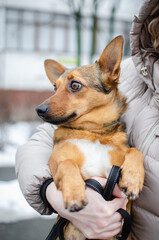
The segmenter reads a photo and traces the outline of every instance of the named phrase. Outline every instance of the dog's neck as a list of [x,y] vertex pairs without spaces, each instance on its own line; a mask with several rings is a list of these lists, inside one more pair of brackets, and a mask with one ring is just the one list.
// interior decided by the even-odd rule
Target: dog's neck
[[125,130],[125,124],[119,121],[121,120],[118,119],[109,123],[104,124],[100,125],[102,126],[91,123],[86,123],[83,126],[83,124],[76,126],[76,127],[72,125],[73,126],[69,125],[62,125],[58,127],[61,128],[62,128],[79,131],[87,131],[92,133],[99,134],[101,135],[106,134],[106,135],[112,133],[112,132],[116,132],[122,130],[122,131]]
[[[111,126],[117,123],[119,123],[120,120],[118,119],[109,123],[104,124],[100,127],[96,128],[97,127],[93,128],[92,126],[89,130],[93,130],[92,131],[96,130],[100,130],[107,127]],[[74,127],[76,128],[66,125],[61,126],[64,127],[72,129],[87,130],[83,127],[79,126],[80,127]]]
[[[87,130],[89,129],[79,128],[74,128],[67,126],[60,126],[56,131],[56,142],[60,141],[62,135],[62,139],[64,138],[68,139],[69,138],[80,138],[84,139],[86,137],[91,136],[91,138],[93,137],[98,138],[102,137],[102,139],[103,139],[108,136],[113,134],[125,131],[125,124],[117,120],[109,124],[104,124],[102,128]],[[58,135],[57,133],[58,131]]]

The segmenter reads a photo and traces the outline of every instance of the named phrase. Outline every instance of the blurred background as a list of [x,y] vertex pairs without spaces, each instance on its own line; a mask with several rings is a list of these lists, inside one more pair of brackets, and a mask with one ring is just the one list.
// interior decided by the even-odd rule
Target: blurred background
[[68,67],[72,67],[84,64],[93,63],[99,56],[104,48],[112,39],[118,35],[123,35],[124,41],[123,58],[130,56],[129,33],[134,15],[138,13],[139,8],[144,0],[42,0],[0,0],[0,197],[0,239],[5,240],[23,240],[27,239],[32,240],[44,240],[50,229],[56,216],[42,217],[29,206],[22,195],[16,178],[14,169],[15,161],[15,154],[18,147],[26,142],[35,130],[40,121],[36,115],[35,110],[36,106],[52,94],[53,89],[46,76],[43,65],[44,60],[48,58],[54,59]]

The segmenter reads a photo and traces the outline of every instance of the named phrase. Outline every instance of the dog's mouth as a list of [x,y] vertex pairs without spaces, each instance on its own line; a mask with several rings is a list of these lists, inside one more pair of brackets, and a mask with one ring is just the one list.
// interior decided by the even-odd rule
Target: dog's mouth
[[69,115],[69,116],[61,118],[50,118],[49,122],[56,125],[62,124],[67,122],[72,119],[76,117],[76,113],[73,113]]
[[52,124],[57,125],[65,123],[72,119],[74,119],[76,117],[76,113],[73,113],[68,116],[61,118],[57,118],[47,115],[49,116],[41,117],[45,122],[48,122]]

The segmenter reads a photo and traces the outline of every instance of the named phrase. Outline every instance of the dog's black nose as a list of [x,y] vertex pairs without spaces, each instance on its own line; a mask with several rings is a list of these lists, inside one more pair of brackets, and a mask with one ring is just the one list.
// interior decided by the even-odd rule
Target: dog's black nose
[[45,117],[47,112],[49,111],[49,106],[47,104],[43,104],[43,105],[38,106],[36,109],[37,114],[41,117]]

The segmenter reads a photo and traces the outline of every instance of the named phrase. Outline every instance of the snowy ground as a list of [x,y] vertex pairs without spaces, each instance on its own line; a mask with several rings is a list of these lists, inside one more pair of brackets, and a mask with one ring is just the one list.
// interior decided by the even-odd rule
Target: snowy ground
[[[0,204],[0,223],[4,223],[15,222],[21,220],[40,217],[40,215],[33,209],[29,205],[24,198],[20,190],[18,182],[16,179],[11,181],[0,181],[0,193],[1,197]],[[24,144],[34,132],[37,125],[39,125],[39,122],[19,122],[12,124],[6,124],[0,125],[0,168],[4,168],[10,167],[14,168],[15,162],[15,156],[18,146]],[[0,179],[1,180],[1,176]]]

